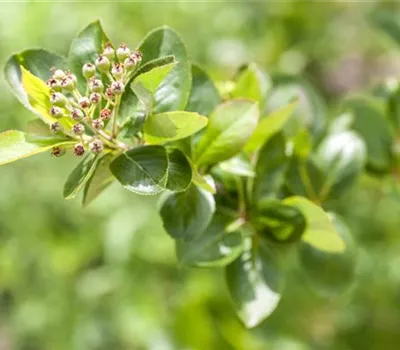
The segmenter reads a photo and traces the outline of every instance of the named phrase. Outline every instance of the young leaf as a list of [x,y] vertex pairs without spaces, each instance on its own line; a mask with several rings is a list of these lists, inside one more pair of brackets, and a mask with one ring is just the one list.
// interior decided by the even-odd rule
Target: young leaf
[[109,166],[115,155],[109,153],[100,158],[91,177],[86,183],[84,189],[82,205],[85,207],[100,195],[115,179],[115,178],[111,172]]
[[188,242],[182,241],[176,241],[176,252],[179,263],[186,265],[192,265],[200,267],[224,266],[230,263],[238,257],[242,253],[244,246],[242,235],[240,231],[236,230],[232,232],[228,232],[226,229],[230,222],[231,218],[218,213],[216,213],[209,225],[201,235],[197,238]]
[[176,148],[168,150],[168,178],[166,188],[172,191],[177,192],[185,191],[189,186],[192,180],[192,168],[189,161],[186,157],[183,152]]
[[214,164],[230,158],[237,154],[248,140],[256,127],[259,115],[258,104],[247,100],[232,100],[221,105],[212,113],[209,119],[209,124],[196,147],[195,152],[195,160],[198,165]]
[[221,98],[213,82],[210,78],[201,68],[196,65],[192,65],[192,80],[190,94],[188,102],[186,108],[187,111],[196,112],[200,114],[208,117],[211,113],[218,105],[221,101]]
[[174,67],[163,80],[157,89],[154,95],[154,112],[159,113],[170,111],[183,110],[187,103],[191,82],[191,77],[190,64],[187,57],[186,49],[182,41],[176,32],[167,27],[162,27],[151,32],[145,37],[139,48],[143,55],[142,65],[144,66],[148,62],[158,58],[170,55],[174,56],[177,63]]
[[181,239],[185,241],[189,241],[194,239],[200,235],[207,227],[211,220],[215,210],[215,204],[214,197],[208,192],[204,191],[193,185],[191,185],[185,192],[173,193],[163,202],[160,210],[160,214],[166,231],[169,235],[175,239]]
[[66,60],[62,57],[42,49],[30,49],[13,55],[8,60],[5,66],[4,73],[5,78],[14,94],[22,104],[26,106],[29,109],[34,111],[29,102],[27,94],[22,84],[22,74],[21,67],[24,67],[26,71],[30,71],[33,75],[43,81],[47,81],[52,75],[50,68],[57,67],[61,69],[66,68]]
[[105,44],[110,41],[104,32],[102,27],[99,21],[95,21],[82,30],[73,40],[70,47],[68,59],[72,72],[77,76],[78,82],[78,87],[81,92],[84,92],[87,82],[82,73],[82,68],[84,64],[94,62],[98,54],[102,52]]
[[207,125],[208,119],[205,117],[193,112],[176,111],[150,115],[146,120],[144,126],[144,136],[147,143],[152,144],[158,144],[182,139],[195,133],[203,128]]
[[144,72],[137,76],[134,80],[135,83],[140,84],[147,90],[151,93],[154,94],[159,86],[174,67],[176,66],[176,62],[171,63],[155,67],[151,70]]
[[320,144],[313,157],[317,165],[324,173],[324,184],[319,195],[320,200],[329,196],[336,197],[351,186],[364,167],[366,160],[366,148],[362,139],[354,132],[349,131],[335,134],[329,136]]
[[[169,66],[171,64],[176,64],[175,59],[173,55],[167,55],[169,56],[160,57],[153,60],[147,62],[147,63],[140,65],[140,66],[133,76],[132,79],[134,79],[142,74],[148,73],[149,72],[157,68],[161,68],[165,66]],[[163,80],[162,78],[160,82]]]
[[295,132],[299,129],[308,128],[314,137],[318,137],[325,129],[327,122],[326,104],[315,88],[305,79],[300,77],[287,75],[278,75],[273,78],[274,87],[268,98],[267,108],[271,111],[275,110],[286,105],[295,99],[298,99],[295,110],[288,126],[292,126],[293,131]]
[[326,253],[343,253],[346,247],[345,243],[334,227],[329,216],[325,213],[323,209],[305,198],[296,196],[285,199],[282,203],[298,208],[306,218],[307,226],[305,231],[302,237],[302,241],[306,243],[315,249],[319,250]]
[[253,193],[254,201],[258,201],[268,197],[276,197],[284,182],[288,158],[286,154],[286,145],[285,138],[282,133],[277,133],[264,144],[259,153],[255,171],[257,173],[253,183]]
[[65,184],[63,193],[66,200],[75,198],[79,191],[82,189],[93,174],[96,168],[98,161],[98,157],[91,155],[86,156],[71,173],[68,178]]
[[301,237],[306,227],[306,221],[302,213],[296,208],[283,203],[277,200],[265,200],[259,203],[253,221],[256,229],[265,237],[281,243],[295,242]]
[[269,77],[256,66],[258,65],[251,63],[241,69],[236,80],[236,84],[234,89],[231,94],[232,98],[244,98],[253,100],[259,103],[261,112],[264,107],[267,95],[271,87],[272,83]]
[[274,252],[264,244],[260,244],[258,250],[246,251],[236,260],[226,267],[226,277],[228,289],[230,293],[236,308],[238,316],[247,328],[252,328],[258,325],[270,315],[276,309],[281,297],[281,291],[284,279],[280,264]]
[[227,173],[234,175],[246,177],[255,177],[255,172],[253,167],[249,160],[244,156],[240,155],[220,163],[219,166],[221,170]]
[[11,130],[0,133],[0,165],[8,163],[37,154],[43,152],[50,150],[53,147],[71,144],[75,141],[64,140],[66,139],[60,140],[59,138],[53,139],[53,142],[49,141],[44,147],[34,142],[29,142],[27,139],[27,134],[23,132],[14,130]]
[[354,130],[364,139],[367,150],[367,165],[372,171],[381,172],[387,172],[391,166],[393,157],[392,152],[393,136],[390,128],[390,124],[378,107],[373,104],[373,101],[363,98],[353,98],[346,101],[344,105],[344,108],[352,113],[354,117],[352,128]]
[[56,119],[51,116],[49,111],[51,107],[50,98],[50,90],[46,83],[21,66],[21,80],[22,86],[26,94],[27,100],[27,107],[40,117],[46,124],[51,124],[57,121],[65,128],[68,130],[70,130],[72,124],[69,118],[64,117],[59,119]]
[[336,215],[332,215],[332,221],[335,229],[346,244],[346,248],[344,252],[340,254],[336,253],[327,253],[314,248],[308,244],[302,243],[299,247],[298,253],[301,266],[309,281],[316,290],[322,294],[330,296],[334,294],[343,292],[347,288],[354,278],[356,257],[354,243],[352,239],[350,231],[343,221],[339,219]]
[[211,194],[215,194],[216,192],[216,188],[215,183],[211,175],[202,176],[195,168],[192,164],[192,168],[193,178],[192,180],[194,184],[195,184],[199,187],[211,193]]
[[125,152],[116,158],[110,165],[111,172],[124,187],[129,190],[138,194],[147,195],[154,195],[159,193],[164,190],[167,182],[168,160],[166,149],[161,146],[142,146],[144,147],[135,148]]
[[253,134],[249,140],[246,144],[244,149],[248,152],[252,152],[259,148],[273,136],[276,133],[281,131],[286,123],[292,115],[295,108],[297,104],[297,100],[276,110],[271,113],[267,116],[261,119],[256,128]]

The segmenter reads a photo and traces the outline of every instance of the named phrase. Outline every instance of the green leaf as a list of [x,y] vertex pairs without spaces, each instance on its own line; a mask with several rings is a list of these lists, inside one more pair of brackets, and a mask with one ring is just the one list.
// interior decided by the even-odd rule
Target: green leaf
[[286,143],[285,138],[282,133],[277,133],[265,143],[259,152],[255,170],[256,176],[253,183],[253,196],[255,202],[266,198],[276,197],[279,191],[284,183],[287,166],[288,158],[286,154]]
[[270,90],[272,83],[269,77],[256,66],[258,65],[251,63],[241,69],[236,80],[236,84],[234,89],[231,94],[232,98],[244,98],[253,100],[259,103],[261,112],[264,109],[265,102],[267,95]]
[[250,250],[246,251],[236,260],[226,267],[226,275],[227,285],[239,317],[247,328],[252,328],[258,325],[264,320],[276,309],[281,297],[281,291],[284,281],[284,277],[280,263],[274,251],[264,244],[260,244],[257,250]]
[[83,199],[82,203],[85,208],[88,205],[102,193],[115,179],[109,168],[111,161],[114,159],[115,155],[108,153],[99,159],[93,173],[86,183],[84,188]]
[[176,148],[168,150],[168,178],[166,186],[167,189],[177,192],[184,191],[188,188],[192,181],[192,169],[191,165],[186,157],[183,152]]
[[261,119],[256,128],[253,134],[245,146],[245,150],[248,152],[252,152],[259,148],[272,137],[276,133],[281,131],[286,123],[292,115],[295,108],[297,104],[297,100],[274,111],[267,116]]
[[287,75],[278,75],[273,78],[274,88],[268,98],[267,109],[271,111],[275,110],[286,105],[295,99],[299,99],[289,123],[288,128],[294,135],[300,129],[306,128],[310,130],[313,137],[318,138],[325,129],[327,122],[326,104],[315,88],[305,79],[300,77]]
[[27,139],[27,134],[23,132],[14,130],[11,130],[0,133],[0,165],[8,163],[40,153],[50,150],[53,147],[72,144],[76,142],[72,141],[66,140],[64,138],[61,142],[59,138],[53,139],[53,143],[49,141],[44,147],[34,142],[29,142]]
[[[134,79],[135,84],[140,84],[147,90],[153,94],[155,93],[157,89],[166,77],[176,65],[176,61],[162,66],[155,67],[151,70],[142,73]],[[150,64],[151,62],[147,63]]]
[[186,49],[181,39],[176,32],[167,27],[162,27],[151,32],[145,37],[139,48],[143,55],[142,65],[158,58],[170,55],[174,56],[177,63],[158,87],[154,95],[154,113],[160,113],[169,111],[184,110],[187,103],[189,95],[191,82],[191,75],[190,64],[187,56]]
[[147,195],[154,195],[159,193],[164,190],[167,182],[168,160],[166,149],[161,146],[144,146],[142,147],[134,148],[125,152],[116,158],[110,165],[111,172],[124,187],[129,190],[138,194]]
[[282,203],[298,208],[306,218],[307,227],[302,237],[302,241],[314,248],[327,253],[343,253],[346,247],[345,242],[335,229],[330,218],[327,213],[325,213],[323,209],[305,198],[296,196],[285,199]]
[[27,101],[28,105],[25,105],[36,114],[47,124],[51,124],[57,121],[67,130],[71,129],[72,121],[67,117],[57,119],[53,118],[50,114],[51,105],[50,100],[50,90],[46,83],[21,66],[21,81],[23,89],[26,93]]
[[166,232],[175,239],[181,239],[185,241],[189,241],[194,239],[197,237],[206,229],[212,218],[215,210],[215,202],[213,197],[210,193],[200,189],[192,184],[185,192],[173,193],[163,202],[160,209],[160,213]]
[[254,168],[248,159],[243,155],[239,155],[228,160],[220,163],[219,166],[221,170],[227,173],[234,175],[246,177],[254,177],[255,173]]
[[205,117],[193,112],[176,111],[150,115],[146,120],[144,126],[144,136],[147,143],[152,144],[158,144],[177,140],[185,138],[195,133],[203,128],[207,125],[208,119]]
[[215,183],[211,175],[207,175],[203,176],[197,171],[193,165],[192,164],[193,180],[192,178],[193,183],[197,185],[199,187],[213,194],[217,193],[216,192],[216,188]]
[[257,231],[261,233],[261,235],[276,242],[283,243],[288,243],[297,241],[303,233],[306,227],[306,220],[301,212],[297,208],[283,203],[277,200],[265,200],[259,203],[254,218],[252,220]]
[[397,44],[400,45],[400,27],[396,13],[392,11],[388,10],[383,10],[381,9],[377,11],[372,11],[370,16],[372,21],[377,27]]
[[31,49],[15,54],[9,58],[5,66],[4,75],[11,89],[15,95],[27,108],[31,109],[26,93],[22,85],[22,76],[21,67],[24,67],[28,71],[41,80],[46,81],[50,78],[52,74],[50,70],[53,66],[62,69],[66,68],[66,59],[55,54],[42,49]]
[[[176,63],[175,59],[173,55],[170,55],[162,57],[146,62],[145,64],[140,65],[140,66],[134,74],[132,78],[133,79],[134,79],[142,74],[148,73],[149,72],[157,68],[161,68],[165,66],[169,66],[170,64],[174,64]],[[162,78],[160,82],[163,80]]]
[[247,100],[232,100],[221,105],[212,113],[209,119],[209,124],[196,147],[195,152],[195,160],[198,165],[214,164],[230,158],[237,154],[248,140],[256,127],[259,115],[258,104]]
[[98,161],[98,157],[91,154],[84,158],[78,165],[71,173],[68,178],[64,186],[64,190],[63,194],[65,199],[71,199],[75,198],[79,191],[82,189],[93,174],[96,168]]
[[329,196],[335,197],[339,195],[349,188],[353,184],[357,177],[362,171],[366,162],[366,148],[362,139],[356,133],[349,131],[330,135],[320,144],[313,157],[317,165],[324,173],[324,184],[318,197],[322,200]]
[[230,263],[238,257],[242,253],[244,246],[242,235],[240,231],[236,230],[232,232],[227,232],[226,227],[230,224],[229,217],[216,213],[209,225],[201,235],[197,238],[188,242],[180,241],[176,241],[176,252],[179,263],[185,265],[191,265],[201,267],[224,266]]
[[188,102],[186,108],[187,111],[196,112],[200,114],[205,116],[209,116],[214,109],[220,104],[221,98],[212,80],[199,66],[192,64],[192,80],[190,94]]
[[336,215],[332,215],[332,221],[336,230],[346,245],[345,251],[341,253],[327,253],[314,248],[305,242],[299,246],[298,256],[303,270],[312,286],[321,294],[330,296],[334,294],[342,292],[349,287],[354,278],[356,258],[355,246],[348,228],[343,221],[339,219]]
[[27,132],[30,134],[36,135],[51,136],[53,135],[48,125],[41,120],[41,119],[37,118],[28,122],[26,128]]
[[364,140],[367,148],[367,165],[370,170],[381,173],[387,172],[390,169],[393,157],[392,152],[393,136],[390,128],[390,124],[378,107],[374,104],[372,100],[364,98],[353,98],[347,100],[344,104],[344,109],[351,112],[354,117],[354,121],[352,127]]
[[95,60],[98,54],[102,52],[105,44],[110,41],[104,32],[100,22],[97,20],[86,27],[74,38],[71,44],[68,57],[71,70],[77,76],[78,82],[78,87],[81,92],[84,92],[87,82],[86,78],[82,75],[82,68],[85,63],[94,63]]

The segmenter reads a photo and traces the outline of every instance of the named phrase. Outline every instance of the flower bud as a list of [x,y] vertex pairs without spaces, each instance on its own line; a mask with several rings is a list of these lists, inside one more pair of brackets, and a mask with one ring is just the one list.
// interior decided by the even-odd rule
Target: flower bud
[[132,59],[131,56],[127,58],[126,58],[124,62],[124,67],[127,71],[131,71],[135,68],[136,64],[136,60]]
[[118,48],[116,52],[117,57],[120,62],[122,62],[127,58],[128,58],[131,53],[131,51],[127,46],[126,44],[121,44]]
[[58,147],[53,147],[51,154],[52,156],[56,157],[60,157],[64,155],[65,155],[66,151],[67,150],[63,147],[60,147],[56,146]]
[[62,93],[58,92],[55,92],[50,95],[50,101],[52,105],[60,107],[64,107],[67,103],[68,101],[64,95]]
[[95,92],[90,95],[90,102],[93,104],[98,104],[101,100],[101,94],[100,94],[96,92]]
[[72,72],[68,71],[67,74],[67,78],[71,80],[75,86],[77,83],[77,79],[76,74],[75,76]]
[[81,108],[85,109],[89,107],[91,105],[90,101],[88,97],[81,97],[78,102],[81,107]]
[[101,72],[106,72],[108,71],[110,67],[110,63],[109,59],[105,56],[99,55],[101,56],[98,56],[95,62],[97,69]]
[[74,155],[79,157],[83,155],[85,153],[85,149],[83,145],[80,143],[76,144],[75,143],[73,150]]
[[104,149],[103,142],[100,140],[95,140],[89,143],[89,145],[90,151],[94,154],[100,154]]
[[57,106],[52,106],[49,112],[50,112],[50,115],[55,118],[61,118],[64,114],[64,110],[61,108]]
[[131,55],[130,57],[135,59],[135,60],[137,64],[141,62],[143,57],[141,52],[139,50],[135,50]]
[[73,91],[75,87],[73,80],[68,77],[65,78],[61,80],[61,85],[62,89],[69,91]]
[[119,63],[115,63],[112,68],[111,72],[115,79],[119,80],[123,77],[124,71],[123,65]]
[[85,130],[85,128],[83,124],[78,123],[74,125],[73,124],[72,131],[75,135],[79,136],[83,135],[83,134]]
[[106,121],[110,120],[111,116],[111,112],[110,109],[106,108],[105,108],[101,110],[100,114],[100,118],[105,121]]
[[46,83],[48,87],[54,91],[58,91],[58,92],[62,90],[61,83],[59,80],[51,78]]
[[100,130],[104,128],[104,124],[103,120],[99,118],[100,119],[94,119],[92,122],[92,127],[97,130]]
[[50,125],[50,131],[55,134],[56,133],[60,132],[62,129],[62,127],[60,123],[59,122],[55,122]]
[[107,100],[113,100],[114,96],[114,95],[110,87],[108,87],[105,92],[105,96]]
[[58,79],[60,80],[65,78],[66,77],[66,73],[63,70],[59,69],[54,69],[52,73],[53,73],[52,78],[54,79]]
[[104,87],[103,83],[100,79],[96,79],[92,78],[89,83],[89,85],[90,91],[95,92],[101,93],[103,91]]
[[95,66],[91,63],[87,63],[83,65],[82,72],[83,76],[88,79],[94,76],[96,71],[96,70]]
[[110,61],[114,59],[115,55],[115,51],[112,46],[111,43],[106,43],[105,47],[103,51],[102,55],[108,58]]
[[114,95],[119,95],[123,93],[124,89],[124,85],[123,83],[119,81],[116,81],[111,84],[111,90]]
[[79,109],[73,109],[71,113],[71,118],[76,121],[81,121],[84,117],[84,112]]

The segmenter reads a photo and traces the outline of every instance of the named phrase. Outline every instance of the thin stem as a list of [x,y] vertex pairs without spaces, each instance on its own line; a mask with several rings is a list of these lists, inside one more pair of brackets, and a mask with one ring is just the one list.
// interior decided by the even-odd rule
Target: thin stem
[[121,99],[121,95],[118,95],[115,100],[115,105],[113,111],[113,116],[112,133],[112,137],[115,138],[116,138],[117,134],[117,120],[120,103]]
[[245,217],[246,213],[246,200],[244,187],[242,179],[239,177],[235,177],[238,193],[238,207],[239,213],[241,217]]
[[305,188],[306,193],[309,198],[314,202],[318,204],[320,203],[318,197],[315,193],[310,179],[306,168],[304,163],[302,163],[299,167],[300,176]]

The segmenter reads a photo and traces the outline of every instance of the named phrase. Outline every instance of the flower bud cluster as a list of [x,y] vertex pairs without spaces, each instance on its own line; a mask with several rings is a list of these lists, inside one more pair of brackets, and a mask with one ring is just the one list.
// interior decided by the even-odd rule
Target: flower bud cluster
[[[81,86],[78,87],[78,78],[71,72],[56,68],[51,69],[52,77],[46,82],[50,90],[50,100],[51,106],[49,113],[54,119],[69,118],[73,121],[71,130],[65,130],[65,123],[56,121],[50,125],[50,131],[55,134],[63,133],[78,140],[73,147],[73,155],[82,156],[88,150],[94,154],[100,154],[115,135],[110,136],[106,130],[109,121],[114,118],[114,112],[125,89],[126,84],[142,60],[142,54],[136,50],[132,51],[127,45],[122,44],[115,50],[111,44],[107,43],[94,61],[85,63],[82,68],[82,76],[86,79],[87,83],[85,94],[82,94]],[[65,147],[53,147],[52,155],[59,157],[65,154]]]

